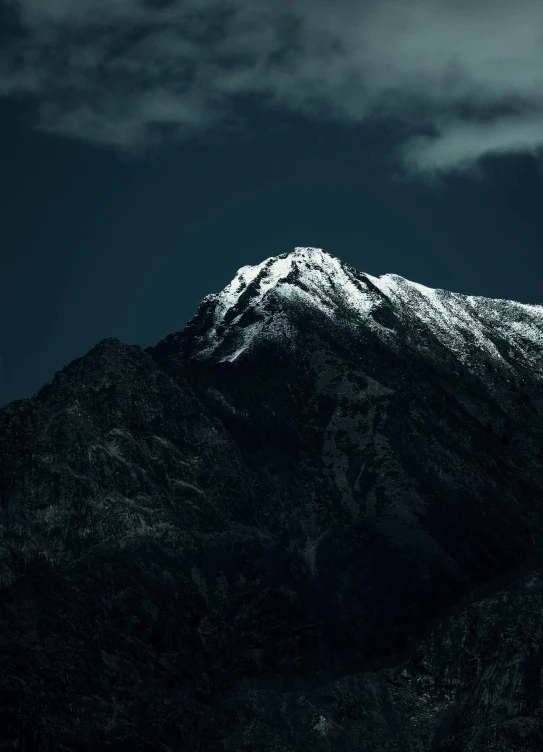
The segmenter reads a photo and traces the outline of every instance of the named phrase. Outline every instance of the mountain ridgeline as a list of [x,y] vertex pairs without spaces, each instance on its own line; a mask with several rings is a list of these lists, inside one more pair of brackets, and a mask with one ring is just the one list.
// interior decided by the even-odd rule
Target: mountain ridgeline
[[369,276],[315,247],[296,250],[241,269],[223,292],[207,296],[188,325],[147,350],[109,338],[64,368],[32,398],[0,408],[0,748],[26,751],[301,752],[474,752],[543,750],[543,424],[543,307],[433,290],[395,275]]

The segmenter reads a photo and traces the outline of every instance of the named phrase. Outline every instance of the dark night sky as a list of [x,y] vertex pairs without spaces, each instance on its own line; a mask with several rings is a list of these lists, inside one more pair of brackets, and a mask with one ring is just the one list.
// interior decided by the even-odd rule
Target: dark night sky
[[452,172],[437,183],[400,175],[394,154],[402,140],[402,130],[382,121],[342,122],[290,110],[242,105],[243,128],[216,127],[167,144],[155,152],[129,157],[109,146],[34,129],[35,100],[27,96],[23,103],[9,95],[0,100],[0,147],[2,220],[0,366],[0,404],[32,394],[60,368],[108,335],[146,347],[185,325],[206,293],[219,291],[241,267],[304,245],[321,247],[373,276],[393,272],[427,285],[470,294],[542,303],[543,238],[542,179],[538,160],[530,154],[487,156],[478,179],[468,172]]

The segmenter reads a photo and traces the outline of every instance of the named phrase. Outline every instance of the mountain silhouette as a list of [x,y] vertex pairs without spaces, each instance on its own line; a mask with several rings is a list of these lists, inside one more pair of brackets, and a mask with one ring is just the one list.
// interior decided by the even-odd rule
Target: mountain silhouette
[[542,750],[543,593],[541,548],[543,528],[543,307],[434,290],[392,274],[373,278],[318,248],[298,248],[241,270],[222,292],[207,296],[187,326],[146,350],[109,337],[61,371],[33,397],[0,408],[0,740],[4,749],[91,751],[301,752],[308,750],[439,752]]

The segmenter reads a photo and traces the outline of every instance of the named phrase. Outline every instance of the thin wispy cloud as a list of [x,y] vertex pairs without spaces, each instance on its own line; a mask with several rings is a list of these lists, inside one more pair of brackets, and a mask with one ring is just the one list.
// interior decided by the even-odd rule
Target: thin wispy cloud
[[350,123],[398,123],[409,135],[397,151],[403,168],[411,174],[473,169],[484,156],[525,153],[539,155],[543,150],[543,2],[535,0],[361,0],[115,0],[0,0],[18,31],[2,43],[0,58],[0,96],[28,96],[35,104],[39,129],[124,150],[142,149],[165,138],[186,138],[211,128],[239,126],[244,98],[250,97],[264,108],[280,108],[314,118]]

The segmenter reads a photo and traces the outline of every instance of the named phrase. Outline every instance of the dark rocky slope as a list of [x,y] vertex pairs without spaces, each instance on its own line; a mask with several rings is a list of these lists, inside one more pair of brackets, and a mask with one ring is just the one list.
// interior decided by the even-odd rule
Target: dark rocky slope
[[543,308],[433,291],[393,275],[370,278],[317,249],[298,249],[254,267],[244,267],[221,294],[208,296],[188,326],[147,351],[108,338],[64,369],[32,399],[13,402],[0,410],[0,748],[26,750],[229,750],[233,752],[327,750],[482,751],[543,750],[541,691],[543,609],[540,553],[543,534]]

